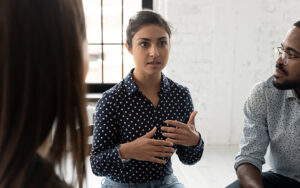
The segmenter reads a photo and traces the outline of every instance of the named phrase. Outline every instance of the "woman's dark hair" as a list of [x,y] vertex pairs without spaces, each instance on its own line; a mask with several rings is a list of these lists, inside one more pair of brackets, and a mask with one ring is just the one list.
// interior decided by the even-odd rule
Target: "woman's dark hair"
[[136,12],[138,13],[134,16],[130,18],[129,23],[127,27],[126,33],[127,37],[126,41],[129,47],[132,48],[132,40],[134,36],[143,26],[152,24],[157,25],[165,29],[165,30],[168,34],[170,38],[171,36],[171,32],[170,25],[158,14],[150,10],[143,10],[138,12]]
[[[81,188],[86,175],[85,158],[86,132],[84,128],[87,124],[87,117],[85,105],[85,89],[83,55],[83,43],[85,39],[85,24],[81,0],[0,0],[0,131],[0,188],[13,187],[36,187],[41,180],[36,178],[29,181],[26,177],[29,166],[35,158],[37,150],[51,133],[53,138],[47,161],[51,166],[39,167],[43,170],[40,175],[51,184],[55,179],[54,166],[62,167],[63,159],[71,148],[72,165],[76,168],[77,182]],[[78,127],[81,131],[77,132]]]

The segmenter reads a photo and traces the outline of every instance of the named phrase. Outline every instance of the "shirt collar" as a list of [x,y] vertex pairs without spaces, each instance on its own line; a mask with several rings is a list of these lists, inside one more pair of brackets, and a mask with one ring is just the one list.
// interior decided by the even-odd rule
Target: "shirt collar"
[[167,93],[169,91],[170,87],[170,83],[167,77],[162,73],[161,89],[162,92]]
[[130,95],[139,89],[138,88],[138,87],[135,82],[133,78],[133,73],[134,69],[132,69],[129,74],[125,77],[124,82],[125,89],[128,94]]
[[300,100],[298,96],[299,95],[297,95],[295,90],[287,90],[287,93],[286,98],[295,98],[299,103],[300,101]]
[[[130,95],[139,89],[138,88],[138,87],[133,78],[133,73],[134,69],[132,69],[129,74],[125,77],[124,82],[125,89],[128,94]],[[162,79],[161,83],[160,90],[161,91],[165,93],[167,93],[168,92],[170,88],[170,84],[168,79],[162,72]]]

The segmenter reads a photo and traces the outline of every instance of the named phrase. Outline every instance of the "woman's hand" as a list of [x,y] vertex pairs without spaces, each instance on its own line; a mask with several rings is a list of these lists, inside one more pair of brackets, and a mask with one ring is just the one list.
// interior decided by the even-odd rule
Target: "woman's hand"
[[143,136],[131,142],[125,143],[126,144],[121,144],[119,150],[120,157],[126,159],[133,159],[143,161],[148,161],[156,163],[165,164],[166,164],[166,160],[160,159],[163,157],[171,157],[175,151],[173,147],[173,143],[168,141],[151,139],[154,136],[157,129],[155,126],[152,130]]
[[162,135],[168,138],[165,140],[173,143],[178,145],[189,146],[196,146],[199,142],[201,138],[200,133],[198,133],[195,127],[195,122],[194,120],[197,113],[197,111],[194,111],[190,116],[189,120],[187,124],[181,122],[170,120],[163,121],[167,124],[175,126],[175,128],[173,127],[167,127],[165,126],[160,129],[166,132]]

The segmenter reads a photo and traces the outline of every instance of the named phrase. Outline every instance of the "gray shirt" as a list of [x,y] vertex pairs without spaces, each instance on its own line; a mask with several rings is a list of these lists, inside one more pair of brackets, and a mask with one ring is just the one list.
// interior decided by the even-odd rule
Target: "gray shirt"
[[270,163],[271,171],[294,179],[300,182],[300,102],[294,90],[279,90],[274,87],[272,83],[274,78],[272,77],[265,81],[257,84],[253,89],[250,96],[246,102],[244,108],[245,119],[243,132],[240,144],[240,151],[235,159],[235,169],[242,163],[250,163],[256,166],[261,171],[265,161],[264,157],[268,146],[270,146]]

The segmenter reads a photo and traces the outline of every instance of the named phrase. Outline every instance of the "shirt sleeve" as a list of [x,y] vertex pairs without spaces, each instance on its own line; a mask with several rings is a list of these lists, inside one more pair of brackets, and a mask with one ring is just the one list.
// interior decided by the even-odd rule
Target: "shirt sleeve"
[[[202,139],[203,138],[201,138],[198,144],[199,145],[187,147],[178,145],[177,148],[176,154],[177,154],[180,160],[183,164],[187,164],[190,165],[194,164],[200,160],[202,156],[204,147],[204,143]],[[192,99],[190,93],[188,89],[186,87],[185,99],[184,114],[185,118],[183,123],[187,123],[189,119],[190,115],[194,110]]]
[[93,173],[98,176],[114,176],[116,172],[120,171],[123,167],[123,164],[120,158],[119,159],[118,148],[120,143],[118,129],[116,124],[116,120],[115,103],[113,102],[114,96],[111,94],[106,94],[104,93],[102,97],[98,102],[96,106],[95,118],[95,122],[93,134],[93,140],[91,154],[90,158],[91,166]]
[[269,142],[269,137],[267,125],[267,103],[263,88],[263,83],[258,83],[253,89],[251,93],[244,106],[244,111],[245,117],[244,122],[244,126],[240,143],[240,150],[235,159],[235,163],[234,167],[236,168],[240,165],[244,163],[249,163],[257,167],[261,172],[262,166],[265,162],[264,155],[265,157],[266,152]]

